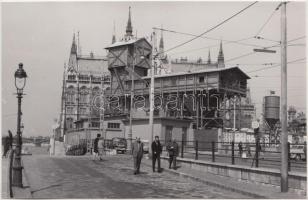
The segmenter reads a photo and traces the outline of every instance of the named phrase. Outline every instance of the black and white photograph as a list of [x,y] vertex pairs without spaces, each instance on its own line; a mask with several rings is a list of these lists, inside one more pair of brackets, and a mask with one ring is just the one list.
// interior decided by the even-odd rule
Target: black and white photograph
[[306,124],[307,86],[306,34],[307,26],[307,1],[97,1],[12,1],[6,0],[1,2],[1,143],[1,199],[307,199],[307,128]]

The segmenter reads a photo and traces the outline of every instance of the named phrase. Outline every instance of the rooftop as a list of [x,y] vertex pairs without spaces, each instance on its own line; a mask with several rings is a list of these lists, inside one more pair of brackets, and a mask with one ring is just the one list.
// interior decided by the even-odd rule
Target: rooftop
[[[235,70],[241,73],[248,79],[250,79],[250,77],[239,68],[237,67],[230,67],[228,68],[224,68],[212,69],[208,69],[196,71],[188,72],[180,72],[167,74],[161,75],[155,75],[155,78],[168,77],[178,76],[182,75],[193,74],[205,73],[216,72],[228,71]],[[148,76],[147,77],[143,77],[143,79],[149,79],[152,77]]]

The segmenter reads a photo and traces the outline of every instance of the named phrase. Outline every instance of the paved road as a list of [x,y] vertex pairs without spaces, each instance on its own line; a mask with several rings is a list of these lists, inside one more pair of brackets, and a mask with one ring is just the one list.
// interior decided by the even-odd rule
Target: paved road
[[24,165],[34,198],[250,198],[246,196],[218,188],[212,187],[191,179],[177,176],[167,172],[159,173],[152,173],[150,167],[142,164],[141,174],[134,175],[132,169],[132,160],[130,156],[123,155],[111,156],[105,157],[103,161],[91,161],[89,157],[51,157],[40,155],[35,155],[24,157]]

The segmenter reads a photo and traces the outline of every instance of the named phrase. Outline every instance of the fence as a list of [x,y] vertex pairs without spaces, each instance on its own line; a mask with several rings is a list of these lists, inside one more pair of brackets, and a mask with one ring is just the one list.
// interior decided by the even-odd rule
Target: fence
[[[179,147],[178,154],[181,158],[185,158],[230,164],[244,165],[254,167],[280,168],[281,164],[281,153],[280,144],[276,143],[262,143],[258,142],[254,143],[244,142],[235,142],[199,141],[176,141]],[[289,171],[306,171],[306,144],[295,144],[288,143],[288,165]],[[104,140],[104,146],[105,150],[111,149],[115,148],[112,140]],[[163,152],[167,153],[166,147],[168,142],[161,140],[160,141],[163,147]],[[87,140],[81,140],[78,146],[84,148]],[[297,147],[302,147],[296,151],[292,151],[294,146]],[[150,149],[150,143],[145,145]],[[73,155],[83,155],[79,153]],[[134,142],[133,138],[132,142]]]
[[[262,143],[258,142],[254,143],[217,142],[213,141],[209,142],[199,141],[176,141],[179,147],[178,155],[182,158],[186,158],[198,160],[203,160],[213,162],[217,162],[235,165],[244,165],[254,167],[280,168],[281,164],[281,152],[280,145],[276,143]],[[288,167],[289,171],[306,171],[306,144],[294,144],[288,143]],[[166,151],[165,146],[162,151]],[[165,143],[163,140],[162,142],[164,145]],[[297,147],[294,149],[291,147]]]

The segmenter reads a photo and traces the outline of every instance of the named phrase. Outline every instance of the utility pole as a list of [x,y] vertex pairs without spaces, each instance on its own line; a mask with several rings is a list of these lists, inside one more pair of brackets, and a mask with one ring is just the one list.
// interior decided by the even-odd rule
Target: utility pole
[[150,96],[149,94],[150,100],[150,117],[149,121],[150,131],[151,134],[150,135],[149,146],[150,144],[149,153],[150,157],[152,157],[152,151],[151,146],[153,141],[154,131],[154,123],[153,125],[154,119],[154,98],[154,73],[156,65],[156,59],[157,55],[156,46],[156,37],[155,28],[153,31],[152,46],[153,50],[152,51],[152,66],[150,72],[151,70],[151,74],[150,91]]
[[[127,147],[129,152],[131,152],[132,148],[131,150],[132,144],[132,122],[133,108],[134,92],[134,75],[135,74],[131,73],[131,92],[130,96],[131,94],[130,105],[130,113],[129,122],[130,128],[129,126],[128,141],[128,145]],[[135,65],[135,56],[136,50],[134,45],[134,50],[132,58],[133,58],[132,61],[132,69],[134,73]]]
[[234,142],[235,141],[235,137],[236,123],[236,96],[234,96],[233,105],[233,111],[234,109],[233,118],[233,134],[232,141]]
[[282,2],[281,5],[281,131],[282,129],[281,138],[281,192],[287,192],[288,190],[288,149],[287,144],[288,140],[287,125],[287,48],[286,44],[287,40],[287,25],[286,20],[287,22],[286,15],[286,2]]

